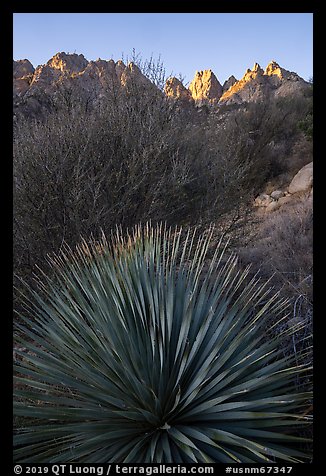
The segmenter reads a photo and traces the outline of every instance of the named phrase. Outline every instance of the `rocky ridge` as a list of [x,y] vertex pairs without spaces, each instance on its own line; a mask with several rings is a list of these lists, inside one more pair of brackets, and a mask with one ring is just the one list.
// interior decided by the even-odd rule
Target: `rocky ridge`
[[[61,52],[53,56],[47,63],[36,68],[26,59],[13,61],[13,86],[14,104],[19,104],[20,100],[35,99],[39,93],[51,95],[55,95],[60,86],[65,85],[70,87],[77,86],[84,92],[93,93],[95,98],[99,98],[108,91],[126,89],[136,82],[137,86],[158,90],[154,84],[143,74],[135,63],[131,62],[126,65],[122,61],[104,60],[89,61],[81,54],[69,54]],[[264,70],[256,62],[252,69],[247,69],[242,79],[238,80],[232,75],[222,86],[218,79],[212,70],[197,71],[193,80],[187,89],[176,77],[168,77],[164,89],[165,95],[169,98],[192,102],[198,106],[203,104],[214,105],[240,104],[250,101],[257,101],[263,98],[280,97],[298,92],[307,86],[307,82],[294,73],[286,70],[280,66],[275,61],[271,61]]]
[[153,83],[143,74],[135,63],[129,62],[126,66],[123,61],[105,60],[99,59],[95,61],[89,61],[81,54],[68,54],[61,52],[54,55],[45,65],[40,65],[35,69],[28,60],[13,61],[13,98],[16,109],[23,105],[27,111],[32,113],[37,111],[45,97],[51,98],[52,102],[56,102],[56,98],[62,88],[66,88],[76,91],[85,97],[90,97],[95,101],[100,100],[102,96],[109,92],[128,90],[134,82],[144,90],[157,90]]
[[[189,91],[196,104],[200,105],[204,103],[217,105],[228,104],[239,104],[251,101],[257,101],[267,97],[281,97],[301,91],[308,83],[293,72],[288,71],[281,67],[273,60],[267,66],[264,71],[258,63],[255,63],[252,69],[247,69],[243,77],[239,81],[232,75],[222,86],[215,75],[211,70],[197,71],[193,80],[185,91]],[[177,99],[178,93],[171,88],[168,95]]]
[[228,90],[224,92],[220,99],[220,103],[229,104],[260,100],[264,97],[283,97],[296,91],[300,91],[307,83],[295,73],[288,71],[280,67],[273,59],[267,66],[264,71],[257,62],[252,69],[247,69],[242,79],[234,83]]

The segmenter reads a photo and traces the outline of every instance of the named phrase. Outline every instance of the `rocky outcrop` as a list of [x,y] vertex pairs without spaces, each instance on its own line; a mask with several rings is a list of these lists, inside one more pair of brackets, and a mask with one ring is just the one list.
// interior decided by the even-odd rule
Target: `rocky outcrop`
[[77,75],[73,76],[75,80],[80,83],[80,85],[86,89],[90,89],[107,90],[109,91],[117,87],[120,83],[120,78],[118,79],[116,68],[116,63],[112,60],[107,61],[100,59],[94,61],[90,61],[84,70]]
[[68,54],[61,52],[53,56],[46,64],[38,66],[35,70],[31,63],[27,60],[14,61],[13,69],[14,81],[14,111],[35,115],[56,103],[58,98],[63,96],[65,89],[73,91],[76,97],[91,99],[95,102],[100,100],[104,96],[113,92],[123,91],[128,92],[135,86],[142,95],[145,91],[155,91],[159,93],[158,89],[149,79],[144,76],[136,64],[131,62],[126,65],[122,61],[104,60],[89,61],[81,54]]
[[16,79],[20,79],[24,77],[29,76],[33,74],[35,70],[33,66],[28,59],[23,59],[23,60],[13,61],[13,78]]
[[174,99],[178,99],[191,101],[192,97],[190,92],[182,83],[182,82],[175,77],[171,77],[169,78],[168,78],[165,84],[164,91],[167,97]]
[[262,69],[258,63],[255,63],[252,69],[247,69],[242,81],[247,82],[256,79],[257,77],[261,77],[264,73],[263,69]]
[[33,76],[35,69],[28,59],[22,59],[24,60],[13,61],[13,92],[14,96],[20,96],[24,95],[27,90],[28,90],[33,78]]
[[269,76],[275,76],[281,80],[286,78],[289,77],[290,73],[286,70],[280,67],[276,61],[272,60],[267,66],[264,71],[264,75]]
[[269,213],[277,210],[286,204],[292,203],[300,197],[304,197],[312,202],[313,178],[313,162],[310,162],[299,170],[299,172],[294,176],[289,185],[285,190],[274,190],[269,194],[263,193],[256,197],[254,201],[254,206],[258,208],[258,210]]
[[38,95],[38,93],[44,94],[53,94],[56,90],[58,85],[64,83],[68,85],[72,79],[76,78],[79,74],[83,72],[88,65],[88,62],[83,55],[73,54],[67,54],[63,52],[55,54],[45,65],[40,65],[36,68],[29,88],[26,95],[27,98]]
[[310,162],[302,168],[299,171],[294,177],[291,182],[288,189],[289,193],[293,194],[296,193],[309,191],[312,187],[313,183],[313,162]]
[[258,63],[255,63],[252,69],[247,69],[242,79],[234,83],[228,90],[224,92],[220,99],[220,103],[240,103],[249,101],[253,100],[256,101],[261,98],[264,93],[264,80],[263,76],[264,72]]
[[288,71],[280,67],[273,59],[267,66],[264,71],[257,62],[252,69],[247,69],[242,79],[234,83],[228,90],[224,90],[219,102],[221,104],[239,104],[251,101],[257,101],[265,98],[269,99],[273,97],[280,97],[294,94],[300,91],[308,84],[295,73]]
[[[77,96],[82,98],[84,93],[95,101],[112,92],[124,91],[128,93],[135,85],[137,91],[143,94],[147,91],[162,93],[159,89],[144,75],[135,63],[131,62],[126,65],[121,61],[99,59],[95,61],[89,61],[81,54],[69,54],[61,52],[53,56],[46,64],[38,66],[34,71],[33,65],[26,59],[13,62],[13,74],[14,82],[13,89],[15,109],[24,108],[27,114],[33,110],[37,112],[39,103],[55,103],[60,90],[67,88],[72,91],[77,91]],[[293,95],[307,86],[306,82],[295,73],[286,70],[278,65],[275,61],[271,61],[264,70],[256,62],[252,69],[247,69],[242,79],[238,80],[232,75],[224,82],[223,88],[212,70],[197,71],[188,89],[177,78],[171,77],[166,81],[164,92],[168,98],[182,100],[183,104],[195,102],[198,107],[203,104],[216,105],[240,104],[263,99]]]
[[66,73],[72,75],[84,71],[88,64],[88,62],[85,57],[81,54],[68,54],[61,52],[55,55],[47,62],[47,66],[52,69],[61,71],[62,73]]
[[231,75],[224,83],[222,89],[222,91],[223,93],[233,86],[237,81],[237,80],[234,75]]
[[280,198],[284,197],[285,193],[281,190],[276,190],[274,191],[270,194],[270,195],[273,200],[279,200]]
[[116,63],[112,60],[107,61],[100,59],[88,62],[83,55],[58,53],[44,65],[39,66],[35,71],[29,92],[32,95],[35,90],[39,88],[48,93],[54,93],[58,86],[64,83],[68,85],[75,86],[85,90],[91,89],[100,91],[110,89],[117,86],[125,88],[129,87],[134,80],[139,85],[151,87],[152,83],[143,75],[138,67],[132,62],[126,65],[120,60]]
[[205,70],[203,71],[197,71],[193,80],[189,86],[189,90],[193,99],[199,103],[208,102],[206,103],[216,104],[222,95],[223,91],[220,83],[214,73],[210,70]]
[[138,88],[141,92],[157,89],[151,81],[144,75],[142,73],[138,66],[133,62],[129,62],[122,72],[121,71],[120,82],[121,86],[126,89],[130,88],[134,86]]

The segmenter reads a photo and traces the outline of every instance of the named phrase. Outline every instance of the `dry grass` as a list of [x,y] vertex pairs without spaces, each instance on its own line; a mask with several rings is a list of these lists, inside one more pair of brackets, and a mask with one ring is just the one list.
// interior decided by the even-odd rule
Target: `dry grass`
[[[275,290],[280,291],[281,296],[289,299],[290,314],[287,320],[281,325],[275,327],[275,332],[279,333],[283,331],[285,327],[294,327],[295,331],[288,340],[285,352],[294,351],[299,357],[302,353],[306,354],[305,359],[311,361],[312,354],[309,349],[312,343],[313,295],[313,213],[312,202],[305,197],[301,198],[264,217],[258,228],[255,236],[250,243],[240,249],[240,256],[243,264],[252,263],[252,273],[259,272],[263,279],[270,279]],[[303,380],[298,378],[298,386],[305,385],[306,376]]]
[[257,230],[255,241],[239,251],[243,260],[252,262],[255,268],[260,270],[261,274],[267,278],[274,274],[273,283],[278,289],[282,289],[290,295],[296,296],[305,295],[308,299],[312,299],[311,289],[312,277],[312,265],[313,212],[311,201],[303,196],[300,200],[294,201],[274,212],[265,216]]

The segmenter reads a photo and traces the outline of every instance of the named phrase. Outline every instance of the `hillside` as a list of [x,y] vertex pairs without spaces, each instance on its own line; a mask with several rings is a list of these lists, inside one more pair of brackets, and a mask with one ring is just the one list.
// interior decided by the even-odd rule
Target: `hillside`
[[[28,113],[33,113],[42,108],[46,100],[51,103],[56,101],[62,89],[72,89],[88,100],[96,103],[107,94],[115,94],[124,90],[128,90],[135,83],[142,88],[160,91],[157,84],[153,83],[139,68],[134,62],[129,62],[126,66],[123,61],[105,60],[88,61],[82,54],[67,54],[63,52],[55,54],[46,64],[35,67],[26,59],[13,61],[13,93],[15,110],[26,109]],[[170,77],[166,79],[163,90],[167,97],[175,99],[184,99],[199,106],[205,104],[217,106],[221,105],[238,104],[249,102],[286,97],[290,95],[299,95],[309,84],[293,72],[288,71],[278,65],[275,61],[271,61],[264,70],[256,62],[251,70],[247,69],[242,79],[238,80],[232,75],[222,86],[212,70],[197,71],[187,89],[176,77]]]
[[[203,228],[213,222],[219,231],[229,237],[235,249],[266,268],[266,277],[279,269],[278,287],[286,285],[292,300],[300,294],[312,269],[310,250],[312,202],[312,85],[272,61],[263,70],[257,63],[238,80],[233,75],[222,85],[212,70],[198,71],[187,89],[178,78],[164,76],[161,64],[103,60],[89,61],[81,54],[67,54],[62,52],[53,56],[46,64],[35,67],[26,59],[13,62],[14,152],[14,226],[15,268],[18,275],[29,279],[36,264],[44,267],[47,253],[56,251],[66,243],[73,247],[81,237],[98,236],[101,229],[107,232],[117,225],[124,229],[147,220]],[[294,220],[298,224],[305,219],[302,243],[294,245],[298,251],[302,246],[302,261],[295,272],[280,269],[285,260],[280,260],[277,253],[284,253],[280,241],[278,251],[266,245],[267,222],[275,234],[274,219],[278,229]],[[305,185],[293,192],[292,180],[304,166]],[[264,262],[260,257],[269,253],[275,254]],[[291,228],[283,232],[291,235]]]
[[[312,85],[273,61],[263,70],[257,63],[238,81],[233,75],[222,85],[212,70],[198,71],[188,88],[176,77],[166,77],[160,62],[87,61],[83,55],[60,53],[35,69],[27,59],[14,61],[14,135],[13,146],[14,212],[13,216],[15,332],[13,350],[16,372],[15,450],[17,462],[53,460],[49,462],[118,461],[122,454],[124,461],[191,462],[299,462],[310,459],[311,409],[311,362],[313,262],[312,256],[313,212]],[[148,446],[136,459],[134,435],[140,434]],[[216,433],[212,433],[212,407],[216,413]],[[166,443],[169,436],[177,435],[170,449]],[[81,427],[85,446],[80,445]],[[166,438],[160,451],[159,438]],[[225,445],[224,454],[215,449]],[[178,446],[186,452],[181,459]]]

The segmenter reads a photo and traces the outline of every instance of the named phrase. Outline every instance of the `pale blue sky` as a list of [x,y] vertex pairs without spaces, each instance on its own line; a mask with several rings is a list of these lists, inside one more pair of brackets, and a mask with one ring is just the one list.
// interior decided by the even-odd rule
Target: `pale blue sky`
[[14,60],[28,58],[34,66],[46,63],[53,55],[60,51],[81,53],[89,60],[114,58],[115,62],[123,56],[130,56],[133,49],[144,59],[148,59],[152,56],[156,59],[160,56],[167,74],[182,75],[187,83],[191,81],[196,70],[212,69],[222,84],[232,74],[240,79],[247,68],[251,68],[256,61],[264,68],[272,60],[277,61],[283,68],[296,72],[306,80],[313,76],[313,13],[307,13],[14,13]]

